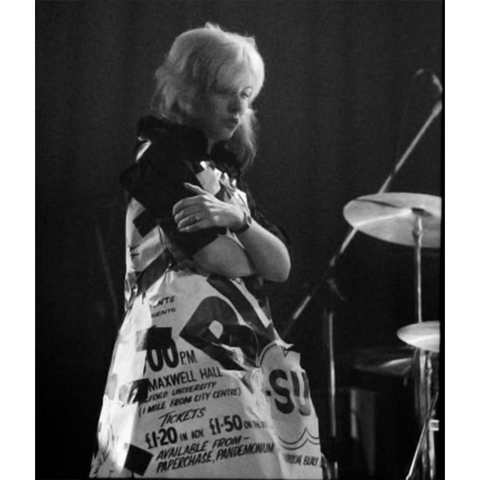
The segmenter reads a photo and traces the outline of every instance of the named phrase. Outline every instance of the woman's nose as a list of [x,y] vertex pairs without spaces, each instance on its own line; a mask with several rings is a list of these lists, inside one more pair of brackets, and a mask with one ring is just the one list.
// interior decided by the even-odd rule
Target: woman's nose
[[228,108],[229,112],[229,113],[238,114],[243,114],[245,110],[246,106],[246,101],[243,100],[240,96],[236,95],[231,98]]

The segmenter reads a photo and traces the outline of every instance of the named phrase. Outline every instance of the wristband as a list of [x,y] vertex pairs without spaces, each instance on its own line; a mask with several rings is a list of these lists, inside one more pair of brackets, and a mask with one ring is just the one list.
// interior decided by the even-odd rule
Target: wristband
[[240,234],[243,233],[249,229],[252,223],[252,217],[245,212],[244,213],[244,222],[245,222],[240,228],[233,230],[231,228],[232,233],[236,234]]

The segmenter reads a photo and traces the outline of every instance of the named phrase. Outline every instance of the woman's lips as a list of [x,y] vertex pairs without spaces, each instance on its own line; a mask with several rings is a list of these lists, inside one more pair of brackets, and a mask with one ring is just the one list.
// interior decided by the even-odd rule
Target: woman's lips
[[223,123],[229,127],[232,128],[236,128],[239,124],[239,119],[233,118],[228,118],[230,119],[226,119]]

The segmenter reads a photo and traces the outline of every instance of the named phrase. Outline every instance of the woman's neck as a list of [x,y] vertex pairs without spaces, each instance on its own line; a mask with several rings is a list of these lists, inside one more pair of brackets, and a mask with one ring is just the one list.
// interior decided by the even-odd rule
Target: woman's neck
[[216,142],[213,140],[209,138],[207,138],[208,143],[207,144],[207,153],[210,154],[211,154],[213,148]]

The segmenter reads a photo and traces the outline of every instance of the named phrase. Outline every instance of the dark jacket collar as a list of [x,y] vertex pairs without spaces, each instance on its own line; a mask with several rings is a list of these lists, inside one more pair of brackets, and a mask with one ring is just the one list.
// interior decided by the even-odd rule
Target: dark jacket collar
[[211,159],[219,169],[225,171],[230,175],[236,177],[240,177],[240,168],[239,163],[234,153],[229,150],[227,142],[218,142],[213,148],[210,154],[207,153],[208,143],[207,137],[200,129],[167,121],[153,116],[145,116],[139,120],[137,127],[137,136],[139,141],[143,142],[147,140],[154,141],[158,138],[166,135],[173,140],[181,143],[188,153],[191,158],[195,158],[199,161],[205,159]]

